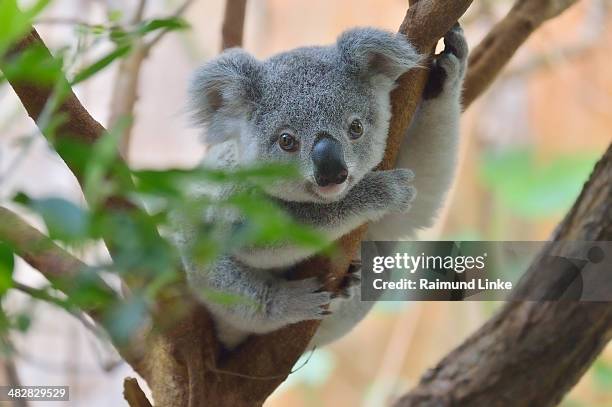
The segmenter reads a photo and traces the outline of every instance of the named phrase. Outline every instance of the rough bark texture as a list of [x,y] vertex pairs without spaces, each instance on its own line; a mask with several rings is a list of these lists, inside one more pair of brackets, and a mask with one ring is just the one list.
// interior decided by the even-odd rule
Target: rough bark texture
[[[514,304],[505,308],[516,307],[516,314],[505,310],[481,329],[487,332],[500,332],[511,329],[521,322],[530,328],[506,337],[474,335],[467,343],[443,360],[438,368],[428,375],[414,392],[401,401],[407,405],[458,405],[465,401],[469,405],[521,405],[514,397],[533,394],[534,398],[525,404],[545,405],[554,402],[575,380],[607,339],[609,331],[603,329],[610,317],[603,305],[562,307],[553,305],[537,308]],[[175,324],[162,326],[161,334],[151,334],[138,344],[145,353],[144,359],[126,359],[145,379],[153,391],[156,406],[259,406],[287,376],[318,326],[318,322],[306,322],[287,327],[271,334],[252,338],[232,353],[222,353],[214,336],[211,322],[205,309],[188,298],[176,293],[160,300],[157,309],[160,314],[176,308],[189,310]],[[519,0],[510,15],[519,15],[522,22],[507,23],[508,17],[493,30],[494,40],[486,39],[475,51],[468,77],[466,106],[487,86],[516,49],[541,22],[557,14],[559,9],[551,6],[568,6],[573,0]],[[422,53],[429,53],[437,41],[467,9],[472,0],[421,0],[410,7],[400,28]],[[503,351],[523,351],[515,344],[532,336],[546,343],[568,334],[568,343],[582,335],[592,340],[567,350],[572,357],[549,356],[550,366],[557,366],[573,380],[564,380],[556,372],[540,393],[533,391],[534,381],[508,379],[513,372],[523,374],[532,367],[533,359],[524,357],[537,350],[552,352],[552,346],[524,349],[523,359],[516,363],[492,358]],[[405,131],[420,99],[427,77],[426,69],[404,74],[392,95],[393,117],[391,124],[387,151],[380,169],[392,168]],[[295,277],[326,275],[332,290],[345,272],[366,230],[365,225],[339,241],[339,256],[333,259],[315,258],[295,268]],[[91,143],[103,134],[104,128],[89,115],[71,92],[61,109],[70,118],[59,134]],[[50,94],[50,89],[15,82],[8,78],[30,115],[36,120]],[[593,216],[593,200],[582,197],[592,204],[574,209],[560,230],[566,236],[575,236],[585,212]],[[36,261],[25,248],[22,255],[48,276],[54,268],[53,260]],[[586,330],[578,335],[567,330],[568,321],[587,317]],[[551,323],[557,320],[564,320],[567,326],[556,326],[562,334],[546,329],[539,331],[539,325],[531,322]],[[485,355],[491,359],[492,367],[475,370],[475,355]],[[33,31],[13,52],[21,52],[28,44],[41,41]],[[130,203],[115,198],[106,205],[109,210],[125,208]],[[497,400],[483,404],[486,399],[484,393],[496,394]],[[479,381],[497,386],[493,392],[479,385]],[[140,396],[132,384],[127,384],[129,393]],[[547,390],[556,385],[554,394],[546,398]],[[605,168],[610,173],[608,152]],[[541,373],[546,363],[534,368]],[[474,346],[475,352],[469,353],[464,350]],[[529,30],[518,30],[522,25],[528,25]],[[529,16],[528,24],[524,23],[525,13]]]
[[[423,377],[418,386],[396,403],[396,407],[421,406],[555,406],[579,379],[610,339],[612,334],[612,303],[567,301],[542,302],[510,301],[505,304],[497,314],[456,349],[450,353]],[[554,237],[556,241],[612,241],[612,145],[598,164],[571,211],[560,225]],[[517,293],[526,291],[559,294],[564,287],[557,282],[563,277],[559,270],[555,276],[541,275],[537,260],[522,278],[514,293],[518,297]],[[543,253],[555,254],[549,246]]]
[[[58,137],[66,137],[73,138],[78,141],[92,143],[100,137],[105,131],[104,127],[92,117],[79,101],[74,93],[71,90],[60,108],[60,111],[69,113],[69,117],[57,130]],[[29,115],[36,121],[39,117],[52,93],[53,89],[48,86],[33,85],[33,84],[20,81],[12,81],[8,78],[12,87],[26,108]],[[15,54],[20,53],[29,47],[36,44],[42,44],[40,37],[36,31],[32,30],[29,35],[24,38],[15,46],[11,52]]]

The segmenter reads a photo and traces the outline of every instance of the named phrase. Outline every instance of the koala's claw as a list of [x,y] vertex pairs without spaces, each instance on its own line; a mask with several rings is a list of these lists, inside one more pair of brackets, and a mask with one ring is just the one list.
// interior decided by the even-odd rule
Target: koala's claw
[[468,52],[468,46],[464,34],[463,30],[459,23],[457,23],[445,34],[444,39],[445,48],[443,53],[447,54],[449,53],[453,55],[462,62],[467,58]]
[[466,70],[469,50],[462,27],[457,23],[444,35],[444,43],[445,47],[442,53],[436,56],[432,64],[429,80],[424,91],[424,99],[430,99],[437,98],[445,92],[454,91],[460,91],[461,87],[461,83]]
[[270,318],[284,320],[289,324],[301,321],[321,319],[325,316],[332,313],[326,309],[330,302],[332,294],[324,289],[318,278],[311,278],[302,280],[286,281],[279,284],[276,290],[272,295],[268,304],[267,311]]
[[437,56],[435,63],[437,66],[443,68],[447,77],[445,81],[450,83],[450,87],[463,77],[467,63],[468,51],[468,47],[463,30],[459,24],[456,24],[444,37],[444,41],[445,47],[443,52]]

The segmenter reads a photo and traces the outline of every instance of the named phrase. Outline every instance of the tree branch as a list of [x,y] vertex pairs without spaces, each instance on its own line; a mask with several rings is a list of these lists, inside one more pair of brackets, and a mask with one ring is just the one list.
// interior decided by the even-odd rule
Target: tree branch
[[530,35],[544,23],[560,14],[579,0],[517,0],[505,18],[498,22],[494,27],[472,52],[469,61],[469,67],[465,81],[463,97],[464,108],[466,108],[488,88],[503,68],[509,61],[521,45],[527,40]]
[[[543,302],[513,301],[512,298],[529,298],[527,292],[543,293],[548,298],[558,298],[566,287],[558,283],[565,271],[541,266],[541,260],[536,260],[519,282],[510,301],[506,303],[496,315],[424,375],[417,387],[399,401],[395,407],[424,406],[556,406],[582,375],[612,337],[612,302],[558,301]],[[554,235],[555,241],[612,241],[612,144],[598,164],[575,204]],[[543,255],[558,254],[549,246],[543,250]],[[573,253],[563,253],[564,257],[572,257]]]
[[245,16],[247,0],[226,0],[224,18],[222,26],[222,41],[221,46],[223,50],[229,48],[242,46]]
[[[86,269],[87,265],[69,253],[7,208],[0,207],[0,241],[4,242],[12,248],[14,252],[49,280],[54,287],[64,292],[70,291],[73,287],[72,283],[81,271]],[[133,344],[117,346],[119,354],[140,373],[144,371],[142,364],[142,354],[143,350]],[[92,275],[92,282],[101,290],[116,302],[121,301],[117,293],[100,278]],[[93,305],[83,311],[99,324],[103,325],[106,308]]]
[[[67,91],[57,111],[67,117],[56,130],[57,140],[66,139],[88,144],[92,144],[101,137],[106,131],[104,127],[90,115],[88,111],[84,108],[74,93],[68,86],[65,78],[59,79]],[[30,117],[37,123],[40,116],[52,95],[54,90],[51,86],[34,83],[15,78],[7,77],[8,80]],[[48,58],[53,58],[37,32],[32,28],[29,34],[16,44],[8,54],[15,55],[22,53],[30,47],[37,46],[45,53]],[[104,204],[108,209],[123,210],[136,208],[133,204],[124,198],[111,196]],[[77,167],[62,157],[78,180],[81,181],[81,175]]]
[[[121,118],[126,116],[133,117],[136,104],[138,100],[138,87],[140,74],[143,63],[150,53],[152,48],[161,40],[168,30],[162,30],[148,42],[143,39],[136,39],[132,52],[127,56],[119,61],[118,69],[114,83],[111,99],[109,121],[110,127]],[[125,128],[120,138],[120,143],[119,150],[124,160],[129,163],[129,156],[132,128],[133,130],[133,120]],[[134,25],[142,21],[144,12],[144,7],[147,1],[141,0],[131,22]],[[193,2],[193,0],[186,0],[171,16],[178,17],[182,15]]]

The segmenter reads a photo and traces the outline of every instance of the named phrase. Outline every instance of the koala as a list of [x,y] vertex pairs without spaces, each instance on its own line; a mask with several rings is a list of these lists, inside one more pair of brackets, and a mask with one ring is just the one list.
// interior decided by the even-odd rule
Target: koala
[[[457,26],[445,36],[446,48],[433,62],[432,78],[402,147],[397,170],[373,171],[383,158],[391,114],[390,93],[400,75],[411,69],[423,67],[424,59],[403,35],[372,28],[358,28],[343,32],[334,45],[297,48],[260,61],[240,49],[231,49],[196,70],[189,87],[190,105],[196,124],[204,128],[204,141],[210,146],[203,165],[227,168],[258,162],[291,163],[299,169],[299,178],[271,183],[263,187],[265,194],[299,222],[313,227],[332,241],[370,221],[370,239],[391,240],[410,235],[431,223],[451,183],[456,160],[461,88],[466,65],[467,47],[461,29]],[[288,281],[286,274],[290,267],[316,253],[311,249],[283,243],[278,245],[238,248],[207,267],[183,256],[189,284],[213,316],[220,341],[228,348],[233,348],[251,334],[263,334],[300,321],[319,319],[324,320],[312,344],[321,345],[343,335],[368,312],[373,303],[361,302],[356,287],[347,287],[348,298],[339,298],[324,290],[318,278]],[[245,300],[222,305],[207,294],[215,291],[233,294]],[[187,246],[197,227],[186,224],[178,240],[179,248]],[[212,193],[206,186],[194,187],[194,195]],[[213,193],[221,195],[232,193],[236,189],[231,186]],[[240,217],[231,219],[231,223],[240,224]],[[359,280],[351,275],[349,282]]]

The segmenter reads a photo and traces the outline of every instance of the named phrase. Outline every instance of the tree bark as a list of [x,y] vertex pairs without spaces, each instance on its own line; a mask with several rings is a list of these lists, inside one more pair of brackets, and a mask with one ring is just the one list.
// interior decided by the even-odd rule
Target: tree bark
[[[511,298],[495,316],[423,376],[419,385],[396,403],[395,407],[424,406],[499,406],[508,407],[557,405],[582,375],[612,337],[612,302],[555,301],[543,302],[515,301]],[[554,241],[612,241],[612,144],[598,164],[575,204],[558,228],[554,236]],[[554,269],[555,275],[543,274],[540,260],[536,260],[523,277],[513,293],[515,298],[525,298],[525,292],[547,293],[557,299],[565,287],[558,282],[563,279],[563,271]],[[558,246],[550,245],[542,252],[546,255],[554,255]],[[562,254],[572,257],[572,252]]]

